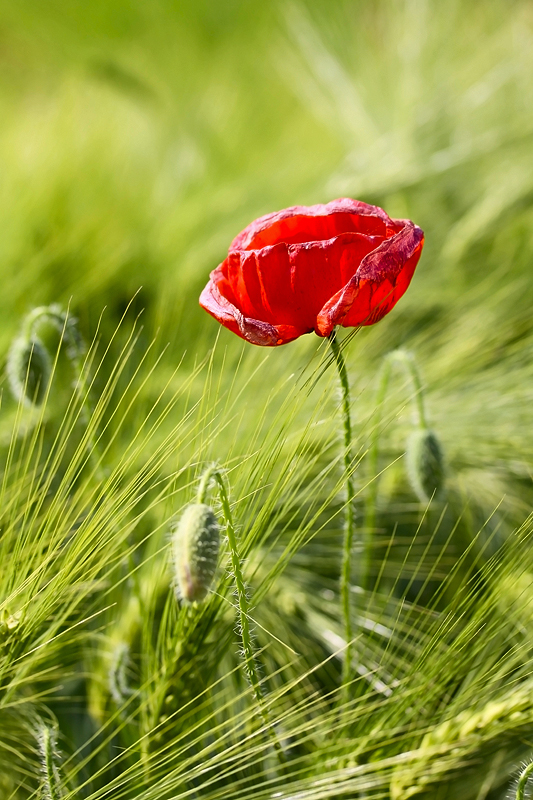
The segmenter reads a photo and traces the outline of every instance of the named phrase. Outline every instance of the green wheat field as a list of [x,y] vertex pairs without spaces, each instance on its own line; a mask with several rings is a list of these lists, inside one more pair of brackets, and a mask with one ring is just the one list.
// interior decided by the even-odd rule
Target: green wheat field
[[[0,0],[0,800],[335,800],[523,800],[533,788],[521,775],[533,756],[533,6],[529,0],[249,0]],[[220,326],[198,306],[198,296],[235,235],[256,217],[288,206],[324,203],[339,197],[354,197],[419,224],[427,241],[410,288],[392,312],[376,326],[338,330],[351,388],[356,535],[353,553],[351,683],[342,687],[345,640],[339,585],[346,496],[339,383],[326,341],[312,334],[278,348],[253,347]],[[213,581],[203,601],[188,603],[178,597],[174,534],[206,471],[215,464],[226,488],[246,593],[239,596],[223,498],[206,478],[206,496],[222,535]],[[32,375],[19,373],[19,393],[7,374],[29,314],[40,307],[39,340],[52,377],[29,391]],[[420,401],[443,454],[443,479],[425,491],[408,457]],[[371,549],[368,581],[358,581],[362,541]],[[253,651],[243,645],[242,604]],[[256,666],[258,686],[249,681],[250,658]]]

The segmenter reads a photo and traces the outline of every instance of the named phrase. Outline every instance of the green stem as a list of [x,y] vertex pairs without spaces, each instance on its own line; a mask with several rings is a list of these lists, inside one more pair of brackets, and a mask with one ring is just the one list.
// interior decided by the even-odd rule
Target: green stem
[[516,795],[515,800],[525,800],[525,792],[527,785],[528,780],[533,773],[533,762],[530,762],[523,770],[520,776],[517,786],[516,791]]
[[206,504],[210,481],[215,477],[219,470],[216,465],[212,465],[206,469],[202,475],[198,488],[197,495],[197,502],[200,504]]
[[277,755],[282,764],[285,760],[283,751],[271,723],[265,703],[265,694],[258,675],[257,665],[249,619],[250,604],[248,600],[238,547],[235,528],[225,481],[220,470],[215,466],[211,466],[206,470],[200,482],[198,493],[198,502],[203,503],[206,499],[209,481],[213,478],[216,482],[224,516],[232,566],[235,582],[239,612],[240,629],[245,673],[251,687],[265,728],[270,736]]
[[62,795],[58,770],[57,766],[55,762],[57,758],[55,739],[54,733],[44,724],[39,733],[39,746],[41,753],[43,777],[43,783],[44,797],[48,800],[60,800]]
[[[329,337],[329,341],[338,372],[342,394],[342,410],[344,434],[344,466],[346,490],[345,523],[343,549],[340,582],[341,604],[344,621],[346,645],[343,667],[343,686],[347,688],[353,679],[352,670],[352,631],[350,607],[351,591],[351,557],[355,532],[355,519],[354,502],[355,492],[352,474],[352,454],[351,450],[352,440],[349,383],[344,359],[334,330]],[[368,569],[367,545],[364,540],[360,573],[360,582],[363,586],[366,582]]]
[[22,335],[26,338],[31,339],[33,334],[37,334],[38,323],[45,320],[51,321],[57,327],[55,319],[55,315],[51,314],[48,306],[40,306],[35,308],[27,314],[23,321],[22,328]]

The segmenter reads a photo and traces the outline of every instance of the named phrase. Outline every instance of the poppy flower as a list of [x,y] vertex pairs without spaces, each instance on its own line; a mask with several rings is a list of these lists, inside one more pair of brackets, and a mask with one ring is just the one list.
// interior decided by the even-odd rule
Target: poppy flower
[[256,345],[273,346],[284,344],[312,331],[322,337],[328,337],[336,326],[354,327],[376,323],[388,313],[408,288],[421,253],[424,237],[422,230],[409,220],[391,219],[381,208],[343,197],[324,205],[291,207],[259,218],[246,227],[232,242],[227,258],[213,271],[200,299],[201,306],[223,325],[244,339]]

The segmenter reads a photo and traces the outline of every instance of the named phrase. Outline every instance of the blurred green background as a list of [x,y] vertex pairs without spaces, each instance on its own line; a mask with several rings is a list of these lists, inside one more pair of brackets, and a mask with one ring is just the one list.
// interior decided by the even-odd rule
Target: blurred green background
[[[17,405],[5,390],[0,417],[0,447],[6,468],[5,547],[13,573],[1,585],[6,598],[37,611],[20,651],[32,655],[41,639],[52,645],[32,662],[14,654],[13,705],[26,690],[19,664],[52,664],[48,690],[55,693],[68,663],[74,677],[50,703],[75,762],[99,724],[116,725],[127,746],[157,731],[160,707],[131,733],[110,701],[104,652],[131,622],[129,601],[142,599],[152,616],[136,611],[146,642],[161,620],[159,589],[165,585],[169,632],[176,613],[165,564],[168,519],[190,500],[201,465],[213,458],[228,466],[255,600],[265,671],[274,686],[287,686],[288,732],[293,698],[311,698],[301,713],[310,719],[293,737],[312,765],[301,769],[313,799],[315,771],[349,776],[354,763],[384,770],[382,797],[406,800],[430,779],[426,761],[445,740],[450,761],[431,766],[438,780],[449,762],[460,773],[465,746],[474,776],[465,799],[503,798],[513,766],[531,750],[531,659],[531,559],[526,527],[504,565],[486,561],[530,514],[533,497],[533,4],[528,0],[90,0],[0,0],[0,355],[3,360],[25,314],[37,305],[60,302],[77,317],[87,343],[100,338],[93,399],[105,398],[92,430],[101,433],[109,490],[95,502],[100,485],[83,462],[82,426],[73,421],[68,445],[54,461],[69,383],[59,374],[41,429],[26,409],[8,452]],[[372,482],[377,485],[376,556],[372,573],[382,591],[369,598],[359,674],[370,673],[366,712],[353,717],[359,756],[350,738],[329,741],[334,717],[318,706],[338,685],[339,628],[337,599],[342,485],[338,448],[336,376],[323,365],[324,343],[312,335],[271,351],[246,344],[221,327],[197,305],[199,293],[236,234],[257,216],[291,205],[325,202],[344,195],[380,205],[393,217],[409,217],[426,231],[426,245],[410,289],[387,319],[354,335],[345,350],[352,385],[359,520]],[[412,351],[423,378],[429,418],[446,454],[446,490],[426,516],[405,475],[403,453],[412,424],[409,381],[395,372],[381,420],[374,414],[377,379],[384,355],[400,346]],[[203,613],[208,667],[225,673],[212,717],[205,712],[206,742],[225,694],[236,715],[246,691],[230,673],[236,666],[232,616],[219,595]],[[76,615],[97,611],[111,597],[99,638],[59,639]],[[390,781],[388,757],[418,747],[420,773]],[[66,563],[61,586],[38,576],[43,552]],[[103,766],[92,797],[107,797],[108,740],[94,749]],[[255,779],[252,755],[229,717],[228,733],[241,749],[250,786]],[[80,551],[93,571],[86,581],[82,561],[60,547],[80,527]],[[367,453],[376,426],[380,432],[379,478],[369,472]],[[484,790],[486,752],[498,761],[494,795]],[[137,592],[131,570],[141,564],[150,592]],[[224,633],[209,639],[214,614],[220,612]],[[132,329],[138,342],[127,360],[123,357]],[[26,584],[25,557],[37,566]],[[462,716],[479,714],[466,733]],[[449,628],[435,614],[451,609]],[[270,798],[268,764],[262,796]],[[476,569],[484,576],[470,595]]]
[[481,503],[484,520],[505,494],[515,524],[529,511],[533,438],[532,330],[533,186],[533,6],[522,0],[390,0],[285,2],[122,0],[11,2],[1,2],[0,43],[0,319],[0,351],[5,353],[24,313],[39,303],[69,303],[90,342],[99,322],[102,339],[109,338],[134,295],[130,318],[143,311],[141,344],[148,345],[157,331],[157,353],[169,342],[159,373],[162,381],[182,358],[187,369],[207,352],[218,335],[229,359],[267,357],[269,374],[282,376],[313,358],[319,341],[313,336],[267,353],[244,345],[198,308],[197,299],[211,269],[224,258],[230,240],[255,217],[289,205],[321,202],[347,195],[383,206],[391,216],[410,217],[426,231],[426,248],[411,287],[394,312],[378,326],[362,331],[349,350],[350,372],[357,394],[362,432],[372,411],[374,378],[383,354],[399,345],[413,349],[428,386],[431,422],[438,431],[462,491]]

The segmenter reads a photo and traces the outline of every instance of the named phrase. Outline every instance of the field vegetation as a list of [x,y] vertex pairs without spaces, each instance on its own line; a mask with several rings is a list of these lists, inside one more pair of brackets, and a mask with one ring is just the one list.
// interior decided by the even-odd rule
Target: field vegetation
[[[3,360],[0,417],[0,795],[3,800],[323,800],[337,798],[368,800],[514,800],[516,780],[533,752],[533,103],[533,6],[526,0],[224,0],[44,0],[0,0],[0,351]],[[407,294],[381,323],[355,331],[339,330],[351,386],[357,537],[371,543],[370,573],[364,589],[358,585],[358,547],[354,548],[352,684],[341,688],[345,641],[338,586],[345,506],[340,393],[327,342],[311,334],[280,348],[255,348],[221,327],[198,306],[198,295],[235,235],[257,216],[291,205],[309,205],[344,196],[358,198],[415,221],[427,234],[423,255]],[[213,584],[204,601],[188,603],[178,597],[172,531],[212,465],[204,496],[223,531]],[[419,399],[444,455],[444,485],[426,496],[405,455],[418,425],[416,410]],[[13,347],[34,309],[38,336],[51,370],[51,381],[33,385],[25,370],[13,390]],[[236,568],[229,509],[246,593],[236,593]],[[255,655],[242,644],[243,605]],[[405,364],[415,364],[422,386],[418,388]],[[379,398],[386,366],[391,367],[386,393]]]

